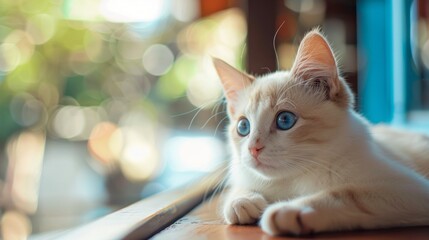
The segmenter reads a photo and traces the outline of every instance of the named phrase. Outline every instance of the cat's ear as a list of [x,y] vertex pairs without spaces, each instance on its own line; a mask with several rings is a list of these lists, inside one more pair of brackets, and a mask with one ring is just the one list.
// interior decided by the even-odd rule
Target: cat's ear
[[218,74],[222,84],[223,88],[228,104],[228,110],[232,115],[235,111],[235,104],[236,106],[239,91],[240,91],[248,86],[253,82],[254,78],[251,76],[236,69],[225,62],[217,58],[213,58],[212,60],[216,70]]
[[[327,97],[333,100],[342,100],[337,98],[349,93],[339,93],[342,91],[347,91],[340,80],[339,73],[336,60],[328,42],[318,29],[316,29],[306,34],[299,47],[297,55],[291,71],[293,76],[299,81],[303,81],[321,90],[325,91]],[[345,96],[347,99],[342,99],[347,101],[349,97]]]

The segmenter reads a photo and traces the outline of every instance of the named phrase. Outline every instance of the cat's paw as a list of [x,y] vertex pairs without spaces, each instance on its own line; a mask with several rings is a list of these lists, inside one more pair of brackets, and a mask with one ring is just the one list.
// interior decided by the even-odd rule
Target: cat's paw
[[263,197],[262,195],[258,194],[252,194],[247,196],[235,198],[227,202],[224,206],[223,213],[226,223],[231,224],[253,224],[258,221],[267,205],[267,201]]
[[266,209],[262,216],[260,224],[263,231],[271,235],[296,235],[294,236],[312,234],[314,230],[312,221],[315,211],[312,207],[301,207],[285,204],[274,204]]

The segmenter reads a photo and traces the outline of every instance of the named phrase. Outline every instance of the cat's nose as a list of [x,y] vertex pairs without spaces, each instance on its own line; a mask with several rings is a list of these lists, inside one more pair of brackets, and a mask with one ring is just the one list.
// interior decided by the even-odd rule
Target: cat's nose
[[264,146],[260,146],[260,145],[258,146],[253,146],[249,148],[249,150],[251,154],[254,158],[257,158],[261,152],[264,148]]

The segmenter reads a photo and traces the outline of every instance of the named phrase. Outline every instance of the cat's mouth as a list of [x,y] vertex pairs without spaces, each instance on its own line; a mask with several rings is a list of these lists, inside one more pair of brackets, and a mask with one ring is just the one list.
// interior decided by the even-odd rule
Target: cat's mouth
[[256,169],[265,169],[272,168],[272,167],[263,162],[258,158],[252,157],[251,160],[251,166]]

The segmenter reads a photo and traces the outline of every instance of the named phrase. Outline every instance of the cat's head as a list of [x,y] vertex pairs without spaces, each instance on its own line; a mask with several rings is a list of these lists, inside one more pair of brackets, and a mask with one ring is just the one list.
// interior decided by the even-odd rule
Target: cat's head
[[312,167],[312,160],[320,149],[334,137],[340,123],[354,103],[352,94],[348,86],[340,76],[335,57],[328,43],[318,30],[313,30],[306,35],[300,44],[294,64],[290,71],[279,71],[260,77],[254,77],[239,71],[219,59],[214,59],[214,64],[222,83],[227,101],[227,106],[230,123],[228,132],[234,156],[233,165],[247,168],[263,176],[273,178],[282,176],[286,174],[291,175],[305,171]]

